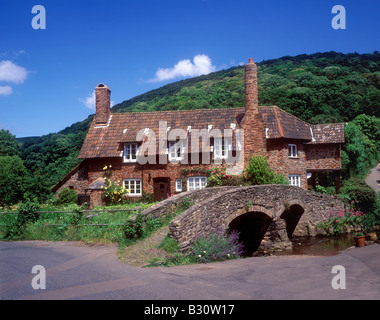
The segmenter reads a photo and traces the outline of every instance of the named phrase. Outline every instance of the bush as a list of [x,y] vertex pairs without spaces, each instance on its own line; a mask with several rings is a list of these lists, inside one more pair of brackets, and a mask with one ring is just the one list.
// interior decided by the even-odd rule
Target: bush
[[372,212],[375,208],[376,194],[372,188],[365,183],[365,181],[359,178],[351,178],[342,184],[343,186],[340,191],[344,198],[350,200],[353,207],[357,210],[367,213]]
[[244,180],[243,176],[239,175],[231,175],[227,174],[227,168],[230,166],[224,163],[222,165],[214,168],[211,172],[210,176],[207,181],[207,186],[209,187],[222,186],[237,186],[241,185],[245,183]]
[[25,224],[30,222],[33,223],[37,221],[39,217],[39,215],[37,212],[40,208],[41,207],[37,204],[32,202],[27,202],[25,203],[20,205],[18,215],[18,220],[20,224],[20,226],[24,226]]
[[61,205],[77,203],[78,201],[78,195],[76,191],[72,189],[64,188],[66,189],[64,189],[58,193],[58,195],[55,201],[54,202],[55,205]]
[[4,239],[17,239],[22,237],[25,229],[26,224],[36,222],[40,216],[37,212],[40,208],[38,204],[31,202],[27,202],[20,205],[19,210],[17,214],[7,214],[4,220],[3,218],[1,222],[5,222],[4,229],[4,236],[3,234]]
[[70,224],[74,226],[78,226],[82,219],[85,215],[79,208],[75,209],[74,209],[71,217],[70,218]]
[[206,262],[222,261],[228,259],[238,258],[243,255],[244,249],[243,244],[238,242],[239,236],[238,232],[234,231],[230,233],[227,233],[223,230],[219,230],[216,232],[208,236],[204,237],[200,237],[193,243],[191,251],[193,257],[197,262],[208,263]]
[[131,240],[140,238],[143,234],[144,229],[143,228],[144,222],[144,218],[142,214],[137,214],[136,219],[134,220],[127,220],[124,225],[123,228],[123,232],[126,239],[130,239]]
[[102,196],[102,198],[106,204],[107,205],[114,205],[126,203],[128,200],[127,196],[129,192],[126,188],[119,185],[120,181],[116,182],[108,178],[104,178],[107,185],[104,189]]
[[247,167],[243,174],[247,182],[248,182],[254,185],[273,184],[289,184],[288,180],[282,175],[278,174],[271,169],[265,157],[261,156],[254,156],[256,157],[251,157],[250,162]]
[[321,221],[317,225],[317,227],[323,229],[328,236],[337,236],[348,231],[352,228],[356,230],[356,229],[363,230],[363,222],[365,215],[360,211],[351,208],[345,211],[341,210],[340,209],[337,213],[330,209],[330,213]]

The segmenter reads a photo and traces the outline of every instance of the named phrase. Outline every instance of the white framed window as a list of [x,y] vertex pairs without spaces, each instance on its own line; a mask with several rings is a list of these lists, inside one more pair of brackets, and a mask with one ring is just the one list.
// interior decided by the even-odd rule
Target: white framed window
[[129,190],[128,196],[141,196],[142,194],[142,192],[141,179],[124,179],[123,182],[125,188]]
[[214,149],[213,147],[214,155],[214,159],[226,159],[228,156],[228,143],[225,139],[224,137],[220,138],[214,138]]
[[182,192],[182,179],[176,179],[176,192]]
[[188,177],[187,180],[187,189],[188,191],[202,189],[206,187],[207,183],[207,177]]
[[301,187],[301,180],[300,175],[289,175],[288,177],[289,181],[289,184],[294,186]]
[[125,143],[124,146],[124,162],[137,162],[137,158],[138,144],[136,143]]
[[169,161],[179,161],[184,159],[184,150],[183,141],[180,140],[180,141],[173,142],[175,141],[169,141],[169,146],[168,151],[169,157]]
[[288,156],[291,158],[297,158],[298,156],[297,145],[295,144],[288,144]]

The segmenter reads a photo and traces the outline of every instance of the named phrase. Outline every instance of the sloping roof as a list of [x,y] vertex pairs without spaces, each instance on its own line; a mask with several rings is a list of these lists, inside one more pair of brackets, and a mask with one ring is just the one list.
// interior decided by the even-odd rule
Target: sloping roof
[[305,140],[312,140],[312,135],[310,129],[310,124],[309,124],[294,116],[281,109],[276,106],[272,106],[268,107],[260,107],[259,112],[262,116],[268,130],[266,135],[268,139],[279,138],[285,138]]
[[100,190],[104,188],[108,187],[108,186],[105,182],[103,178],[99,178],[89,186],[85,189],[88,190]]
[[76,173],[80,167],[82,163],[82,162],[76,166],[60,181],[53,187],[51,189],[54,194],[64,183],[66,183],[70,178],[70,177]]
[[170,130],[175,129],[184,129],[187,133],[189,126],[192,129],[207,129],[209,125],[222,131],[230,128],[232,123],[238,126],[244,115],[244,108],[221,108],[217,109],[202,109],[174,111],[144,112],[134,112],[128,113],[112,114],[108,123],[106,126],[99,126],[93,121],[87,134],[85,141],[79,154],[79,158],[117,157],[121,156],[120,142],[135,142],[138,131],[148,128],[154,131],[157,139],[159,132],[159,121],[167,121],[167,128],[170,127],[168,134],[170,134]]
[[331,124],[322,124],[312,125],[313,138],[315,138],[313,140],[309,142],[310,144],[333,143],[344,143],[345,141],[344,130],[344,123],[333,123]]
[[[223,133],[223,129],[230,129],[233,123],[238,130],[245,113],[245,108],[220,108],[216,109],[203,109],[170,111],[146,112],[112,113],[107,125],[99,126],[94,120],[91,125],[79,155],[79,158],[121,157],[121,147],[123,142],[135,142],[138,131],[148,129],[153,131],[156,136],[156,150],[161,150],[158,145],[159,143],[159,121],[166,121],[166,131],[169,135],[172,129],[183,129],[190,137],[192,129],[208,129],[211,124],[213,129],[217,128]],[[266,135],[267,139],[272,139],[283,138],[303,140],[308,143],[344,143],[344,124],[329,124],[311,125],[275,106],[265,107],[259,107],[259,112],[262,116],[264,122],[267,129]]]

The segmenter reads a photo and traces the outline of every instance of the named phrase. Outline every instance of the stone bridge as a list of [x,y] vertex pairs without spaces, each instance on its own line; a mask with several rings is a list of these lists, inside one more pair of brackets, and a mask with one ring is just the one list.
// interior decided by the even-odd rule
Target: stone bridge
[[330,195],[324,195],[304,190],[298,187],[287,185],[262,185],[260,186],[230,187],[219,187],[185,192],[169,198],[144,211],[144,214],[156,217],[165,215],[173,211],[184,198],[189,198],[193,206],[174,218],[169,225],[170,235],[178,241],[181,252],[190,249],[191,243],[199,237],[210,234],[221,228],[240,231],[240,240],[244,245],[248,256],[259,248],[272,249],[274,250],[293,246],[289,239],[294,236],[315,236],[318,232],[316,225],[330,210],[337,211],[345,208],[342,201]]

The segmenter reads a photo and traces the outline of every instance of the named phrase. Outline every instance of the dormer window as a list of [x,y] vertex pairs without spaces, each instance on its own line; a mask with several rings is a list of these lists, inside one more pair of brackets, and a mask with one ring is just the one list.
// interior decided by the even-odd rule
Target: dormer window
[[298,158],[298,156],[297,145],[295,144],[288,144],[288,154],[289,158]]
[[138,144],[136,143],[125,143],[124,146],[124,162],[137,162],[137,158]]

